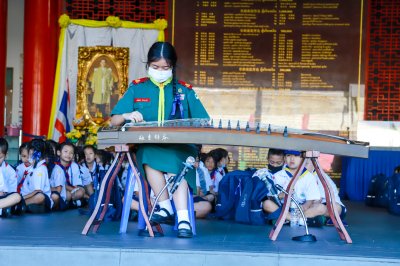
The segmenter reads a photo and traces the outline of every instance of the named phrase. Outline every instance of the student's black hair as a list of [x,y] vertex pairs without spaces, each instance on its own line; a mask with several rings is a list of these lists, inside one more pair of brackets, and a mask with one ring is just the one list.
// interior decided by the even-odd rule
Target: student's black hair
[[23,142],[19,148],[19,154],[20,154],[25,150],[27,150],[29,154],[29,142],[24,142],[24,144]]
[[93,153],[96,154],[97,150],[95,146],[91,145],[85,145],[82,150],[85,151],[87,149],[92,149]]
[[58,148],[59,144],[56,141],[49,139],[47,140],[46,141],[46,145],[47,151],[46,158],[47,166],[49,177],[50,177],[56,161],[58,160],[57,153]]
[[112,155],[108,152],[105,150],[99,149],[98,151],[97,149],[96,155],[100,157],[102,164],[103,167],[107,166],[106,165],[111,163],[112,159]]
[[0,140],[0,150],[3,154],[7,154],[8,150],[8,142],[5,138],[1,137]]
[[79,146],[76,146],[75,149],[75,162],[79,163],[78,164],[82,163],[82,161],[83,161],[85,157],[83,147]]
[[268,151],[267,159],[271,156],[275,155],[284,157],[284,150],[278,149],[277,149],[270,148]]
[[208,156],[208,154],[206,153],[199,153],[199,160],[203,162],[203,164]]
[[221,161],[222,158],[228,157],[228,151],[222,148],[218,148],[211,150],[210,153],[216,161],[217,163]]
[[33,156],[35,160],[35,164],[33,165],[34,169],[36,167],[38,162],[46,158],[47,156],[48,151],[48,147],[45,141],[41,139],[33,139],[29,144],[29,150],[33,150]]
[[[148,53],[147,60],[147,69],[150,65],[150,63],[158,61],[161,59],[165,59],[165,60],[170,67],[172,67],[172,79],[173,93],[173,97],[174,99],[177,95],[176,82],[177,84],[176,71],[177,61],[178,59],[176,51],[173,45],[168,42],[155,42],[150,48]],[[180,115],[180,112],[176,112],[176,113]]]
[[48,146],[48,148],[52,148],[53,150],[53,154],[57,154],[56,153],[59,147],[59,143],[58,143],[55,141],[51,139],[47,139],[49,140],[46,140],[46,142]]
[[67,141],[62,143],[58,146],[58,151],[60,151],[60,153],[65,146],[69,146],[72,147],[74,153],[75,155],[76,148],[74,144],[70,142]]

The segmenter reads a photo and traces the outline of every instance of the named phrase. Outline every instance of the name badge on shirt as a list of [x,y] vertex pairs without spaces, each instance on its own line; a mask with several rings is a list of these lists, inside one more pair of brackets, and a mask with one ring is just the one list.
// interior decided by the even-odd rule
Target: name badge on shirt
[[150,102],[150,98],[135,98],[134,100],[135,104],[137,102]]

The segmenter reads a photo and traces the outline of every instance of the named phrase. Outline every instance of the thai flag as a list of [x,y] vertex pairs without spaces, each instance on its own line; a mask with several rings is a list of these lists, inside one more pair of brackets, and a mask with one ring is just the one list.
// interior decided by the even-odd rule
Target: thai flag
[[67,83],[66,90],[64,90],[61,102],[57,115],[55,123],[55,126],[54,139],[61,143],[66,141],[66,137],[65,134],[69,132],[70,132],[70,125],[68,119],[68,111],[70,107],[69,85],[68,81],[67,79]]

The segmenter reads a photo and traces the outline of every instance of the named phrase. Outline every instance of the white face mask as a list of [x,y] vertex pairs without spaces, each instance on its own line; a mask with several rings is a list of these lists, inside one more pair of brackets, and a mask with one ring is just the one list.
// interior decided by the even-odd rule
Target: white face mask
[[165,82],[167,80],[172,77],[172,69],[166,70],[157,70],[151,67],[148,68],[148,73],[149,77],[150,77],[154,80],[159,83]]

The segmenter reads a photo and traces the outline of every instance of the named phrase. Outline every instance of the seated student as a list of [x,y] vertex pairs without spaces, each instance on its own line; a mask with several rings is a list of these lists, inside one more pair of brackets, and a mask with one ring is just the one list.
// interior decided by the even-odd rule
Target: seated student
[[[310,226],[323,226],[325,220],[324,215],[326,211],[326,206],[320,203],[321,198],[318,186],[313,175],[306,169],[302,169],[301,175],[296,182],[294,189],[294,196],[301,206],[307,219],[307,224]],[[284,169],[274,174],[273,177],[274,182],[287,190],[289,183],[299,167],[302,160],[300,151],[286,150],[285,153],[285,165]],[[267,218],[271,220],[277,219],[280,215],[281,209],[276,203],[269,199],[263,201],[263,210],[269,214]],[[280,193],[279,198],[284,199],[284,193]],[[286,219],[290,221],[290,215],[288,212]]]
[[208,170],[205,166],[203,161],[207,154],[200,154],[195,163],[194,166],[196,170],[196,178],[197,194],[193,196],[194,204],[194,209],[196,214],[196,218],[206,218],[208,214],[212,209],[212,204],[207,197],[207,194],[209,194],[210,187],[212,184],[210,175]]
[[29,142],[25,142],[20,146],[19,151],[21,163],[17,166],[16,170],[18,178],[17,183],[18,181],[17,189],[17,191],[19,194],[22,186],[21,180],[25,177],[25,178],[32,166],[29,161],[29,147],[30,143]]
[[82,182],[85,189],[85,191],[88,197],[90,197],[94,192],[93,182],[96,178],[96,182],[98,179],[98,166],[95,160],[96,158],[96,153],[97,149],[92,145],[87,145],[83,147],[83,159],[81,165],[83,174],[82,177]]
[[258,170],[253,174],[253,177],[257,177],[261,178],[265,176],[268,176],[268,178],[272,179],[272,176],[276,173],[282,170],[284,165],[285,160],[284,156],[284,152],[283,150],[275,149],[269,149],[267,157],[267,161],[268,163],[266,167]]
[[22,198],[21,197],[18,193],[13,192],[9,193],[8,190],[7,183],[4,177],[2,172],[0,170],[0,216],[3,218],[9,217],[11,214],[11,207],[13,207],[20,203]]
[[5,161],[8,151],[8,143],[6,139],[2,138],[0,138],[0,168],[7,183],[7,185],[9,192],[16,192],[17,190],[17,186],[18,178],[16,172],[12,166]]
[[8,150],[8,143],[6,139],[0,137],[0,205],[1,217],[5,218],[11,215],[11,207],[13,207],[20,203],[22,198],[17,192],[16,194],[17,186],[17,176],[15,171],[5,160]]
[[23,197],[27,206],[27,211],[34,213],[41,213],[50,211],[54,202],[51,199],[51,192],[46,163],[46,153],[47,149],[46,144],[43,140],[39,139],[35,139],[30,142],[29,148],[29,159],[32,166],[26,178],[21,180],[22,185],[21,190],[21,194]]
[[56,161],[58,161],[57,152],[59,145],[56,141],[49,139],[44,142],[46,142],[47,152],[46,161],[48,172],[49,177],[50,177]]
[[[333,190],[332,193],[333,194],[335,198],[335,202],[334,206],[339,214],[342,221],[346,224],[343,220],[345,218],[347,211],[347,209],[340,199],[338,190],[335,184],[328,174],[327,175],[324,171],[324,174],[330,185]],[[325,189],[324,188],[321,181],[319,179],[316,172],[314,167],[311,161],[306,165],[306,166],[309,172],[313,173],[316,179],[316,181],[318,185],[321,197],[321,203],[325,205],[326,205]],[[327,208],[326,211],[324,215],[329,218],[326,222],[327,225],[333,225],[332,219],[331,221],[330,216]]]
[[54,202],[54,210],[65,210],[69,206],[75,206],[80,207],[81,203],[80,200],[82,200],[84,196],[85,192],[82,186],[82,180],[80,170],[78,164],[74,162],[74,156],[75,148],[73,144],[65,142],[60,145],[60,149],[56,152],[59,156],[59,161],[55,163],[55,166],[51,175],[50,181],[51,185],[52,192],[51,196]]
[[204,164],[206,168],[207,169],[211,179],[211,184],[209,187],[209,193],[205,195],[205,196],[209,202],[210,202],[214,205],[218,191],[219,183],[222,179],[222,176],[217,167],[217,159],[215,155],[210,152],[209,153],[205,155]]
[[[268,163],[266,167],[258,170],[253,174],[253,177],[257,177],[261,179],[262,181],[267,182],[269,181],[264,179],[267,178],[272,181],[272,179],[273,174],[277,173],[283,169],[285,159],[284,158],[284,151],[279,149],[272,149],[272,148],[268,150],[267,161]],[[273,193],[278,191],[275,190],[271,191],[271,188],[270,191],[268,195],[272,201],[278,201],[278,198],[277,195]],[[273,182],[271,182],[271,183],[266,185],[273,186]],[[269,188],[270,187],[267,186],[268,190]]]
[[217,163],[217,170],[220,174],[223,177],[227,172],[227,165],[229,162],[229,156],[228,151],[222,148],[218,148],[214,149],[209,152],[215,159]]

